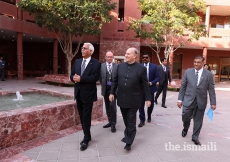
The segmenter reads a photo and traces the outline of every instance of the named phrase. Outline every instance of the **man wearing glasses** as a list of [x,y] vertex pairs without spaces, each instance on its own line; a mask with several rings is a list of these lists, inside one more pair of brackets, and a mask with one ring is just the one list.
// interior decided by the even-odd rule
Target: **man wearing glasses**
[[201,144],[198,138],[202,127],[204,113],[207,105],[207,91],[209,92],[210,104],[212,109],[215,110],[216,108],[216,96],[215,94],[213,78],[211,72],[203,68],[204,63],[204,59],[203,57],[199,55],[195,57],[194,62],[194,68],[191,68],[185,71],[182,81],[179,93],[177,105],[180,109],[183,105],[182,116],[183,125],[184,129],[182,131],[182,137],[186,137],[188,130],[190,126],[191,119],[193,119],[194,126],[193,128],[192,141],[193,141],[195,145],[201,145]]
[[112,51],[107,51],[106,54],[105,58],[106,62],[101,65],[101,73],[100,77],[101,89],[101,94],[104,98],[105,108],[106,108],[106,112],[108,119],[108,123],[102,127],[105,128],[110,128],[111,126],[111,132],[116,132],[116,127],[115,127],[117,119],[117,115],[116,100],[116,95],[115,93],[114,100],[115,101],[111,102],[109,101],[109,97],[111,89],[112,84],[113,84],[112,80],[117,76],[117,64],[113,63],[114,55]]
[[94,50],[94,46],[90,43],[84,43],[84,44],[81,51],[82,53],[82,58],[75,60],[70,77],[71,81],[75,83],[74,94],[74,99],[76,99],[77,106],[84,135],[84,137],[80,144],[81,145],[80,150],[83,151],[87,149],[89,141],[91,141],[91,134],[90,130],[91,124],[91,117],[93,102],[97,100],[97,92],[96,83],[99,79],[100,75],[100,69],[101,65],[99,61],[90,57],[93,54]]
[[[151,103],[150,107],[147,108],[147,120],[150,124],[151,120],[151,116],[154,106],[154,94],[157,90],[157,88],[156,83],[160,80],[160,76],[158,72],[157,66],[154,64],[150,63],[150,55],[148,54],[144,54],[142,58],[143,62],[143,65],[146,67],[147,71],[147,75],[148,85],[150,89],[152,100],[151,98]],[[146,119],[144,105],[145,107],[145,95],[143,92],[142,99],[141,108],[140,106],[139,111],[140,125],[139,123],[138,127],[143,127],[141,126],[145,125],[145,121]]]

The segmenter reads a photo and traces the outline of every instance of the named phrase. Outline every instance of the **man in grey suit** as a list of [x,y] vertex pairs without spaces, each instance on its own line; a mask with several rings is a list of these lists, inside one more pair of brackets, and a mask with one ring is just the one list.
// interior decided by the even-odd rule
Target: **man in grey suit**
[[216,96],[215,94],[213,78],[211,72],[203,68],[204,62],[204,58],[201,56],[196,56],[194,60],[194,68],[189,69],[185,71],[182,81],[178,98],[178,100],[177,104],[180,109],[183,105],[182,115],[182,119],[184,128],[182,131],[182,137],[186,137],[190,124],[191,120],[193,117],[194,124],[192,137],[192,141],[197,145],[201,145],[201,144],[198,138],[202,127],[204,113],[207,105],[207,91],[209,92],[210,104],[213,110],[217,109],[216,108]]
[[104,125],[103,128],[107,128],[111,127],[111,132],[116,132],[116,126],[115,128],[117,117],[116,99],[116,95],[115,94],[114,101],[110,103],[109,98],[113,78],[116,77],[117,73],[117,64],[113,63],[114,55],[111,51],[108,51],[105,56],[106,62],[101,65],[100,81],[101,85],[101,94],[104,98],[105,105],[106,109],[106,113],[108,117],[108,124]]
[[124,148],[126,150],[130,150],[136,134],[136,115],[138,110],[141,105],[142,99],[142,93],[145,93],[145,97],[146,105],[148,108],[151,104],[151,99],[152,99],[147,79],[147,68],[142,65],[136,62],[136,57],[137,59],[138,52],[136,48],[132,47],[127,50],[125,55],[126,59],[127,62],[122,63],[118,65],[117,70],[117,77],[114,78],[114,80],[113,84],[111,88],[111,93],[109,97],[110,101],[114,101],[114,96],[116,92],[117,88],[118,88],[117,97],[117,103],[120,108],[124,122],[125,126],[124,137],[121,142],[127,143],[126,144]]

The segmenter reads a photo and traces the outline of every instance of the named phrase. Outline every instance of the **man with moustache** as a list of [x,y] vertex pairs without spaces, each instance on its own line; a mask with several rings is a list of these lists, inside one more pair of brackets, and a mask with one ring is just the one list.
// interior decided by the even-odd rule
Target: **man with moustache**
[[[154,106],[154,94],[157,90],[157,88],[156,83],[160,80],[160,76],[158,72],[157,66],[154,64],[150,63],[150,56],[147,52],[147,54],[143,54],[142,58],[143,64],[146,67],[147,71],[147,78],[149,87],[151,94],[152,100],[151,98],[151,103],[150,107],[147,108],[147,120],[150,124],[151,120],[151,116]],[[138,127],[141,127],[145,125],[145,121],[146,119],[144,107],[145,107],[145,94],[143,93],[142,99],[142,103],[140,109],[139,107],[139,111],[140,125],[139,123]]]
[[113,52],[109,51],[106,53],[105,60],[107,61],[101,65],[101,73],[100,77],[101,89],[101,94],[104,98],[105,105],[107,117],[108,117],[108,122],[107,124],[103,126],[103,128],[107,128],[111,127],[111,132],[116,132],[116,127],[115,127],[117,119],[117,115],[116,100],[116,94],[114,97],[114,101],[112,102],[109,101],[109,97],[111,89],[112,83],[113,78],[116,77],[117,73],[117,64],[116,64],[113,62],[114,56]]
[[192,141],[193,141],[195,145],[201,145],[201,144],[198,138],[202,127],[203,120],[204,114],[207,104],[207,92],[209,92],[210,104],[212,109],[215,110],[216,108],[216,98],[212,73],[204,68],[203,69],[204,62],[204,58],[199,55],[195,57],[194,62],[194,68],[191,68],[185,71],[182,81],[178,97],[178,101],[177,104],[180,109],[183,105],[182,115],[182,119],[184,128],[182,131],[182,137],[186,137],[188,130],[190,126],[191,119],[193,119],[194,126],[193,128]]
[[84,135],[84,137],[80,144],[81,145],[80,150],[83,151],[87,149],[89,141],[91,141],[91,134],[90,130],[91,124],[91,117],[93,102],[97,100],[97,92],[96,83],[99,79],[100,75],[100,69],[101,65],[99,61],[90,57],[93,54],[94,50],[94,46],[90,43],[84,43],[84,44],[81,51],[82,53],[82,58],[75,60],[70,77],[71,81],[75,83],[74,92],[74,97],[76,100],[77,106]]
[[117,77],[114,78],[114,83],[111,88],[111,93],[109,97],[110,101],[114,101],[114,96],[117,88],[118,88],[117,95],[117,103],[120,108],[124,122],[125,126],[124,135],[124,139],[123,137],[122,142],[126,143],[125,147],[123,148],[126,150],[130,150],[136,134],[136,114],[141,104],[142,99],[142,95],[143,91],[145,94],[145,98],[147,107],[151,106],[151,96],[146,75],[146,68],[142,65],[136,62],[136,57],[137,59],[138,52],[136,48],[132,47],[127,50],[125,55],[126,59],[127,62],[122,63],[118,65],[117,70]]

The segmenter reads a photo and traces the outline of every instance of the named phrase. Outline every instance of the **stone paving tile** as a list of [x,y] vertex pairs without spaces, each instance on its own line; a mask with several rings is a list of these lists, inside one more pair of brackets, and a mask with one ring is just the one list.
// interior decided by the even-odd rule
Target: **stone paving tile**
[[97,158],[98,156],[98,150],[89,148],[88,149],[84,151],[80,151],[80,158]]
[[109,148],[105,149],[98,149],[99,155],[99,157],[112,156],[116,156],[117,154],[115,148]]
[[[102,157],[100,158],[100,162],[119,162],[120,161],[119,157],[115,156],[112,156],[108,157]],[[92,162],[92,161],[91,160],[91,162]]]
[[74,150],[70,151],[61,151],[59,157],[58,161],[59,160],[78,160],[79,158],[79,150]]
[[40,152],[40,154],[38,156],[37,160],[40,161],[38,160],[43,161],[54,160],[58,160],[59,152],[60,151],[54,151],[50,152]]
[[120,158],[121,162],[141,162],[141,160],[135,155],[124,155],[120,156]]
[[139,157],[142,162],[159,162],[160,160],[155,153],[141,153],[143,154],[138,154]]

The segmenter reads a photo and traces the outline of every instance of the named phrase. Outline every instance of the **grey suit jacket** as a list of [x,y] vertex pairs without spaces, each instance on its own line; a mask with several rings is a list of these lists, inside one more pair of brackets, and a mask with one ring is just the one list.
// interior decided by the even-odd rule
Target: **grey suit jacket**
[[[100,78],[101,88],[101,95],[104,96],[106,92],[106,85],[107,83],[106,78],[106,74],[107,68],[106,63],[103,63],[101,66]],[[117,74],[117,64],[113,63],[112,64],[112,79],[113,81],[115,76],[116,78]]]
[[184,75],[182,81],[179,93],[178,100],[181,100],[183,105],[187,107],[191,105],[195,98],[196,98],[198,106],[198,109],[205,109],[207,104],[207,92],[209,92],[210,102],[211,105],[216,105],[216,97],[214,87],[214,83],[212,75],[208,70],[204,69],[203,70],[198,86],[196,84],[195,69],[193,68],[186,70]]

